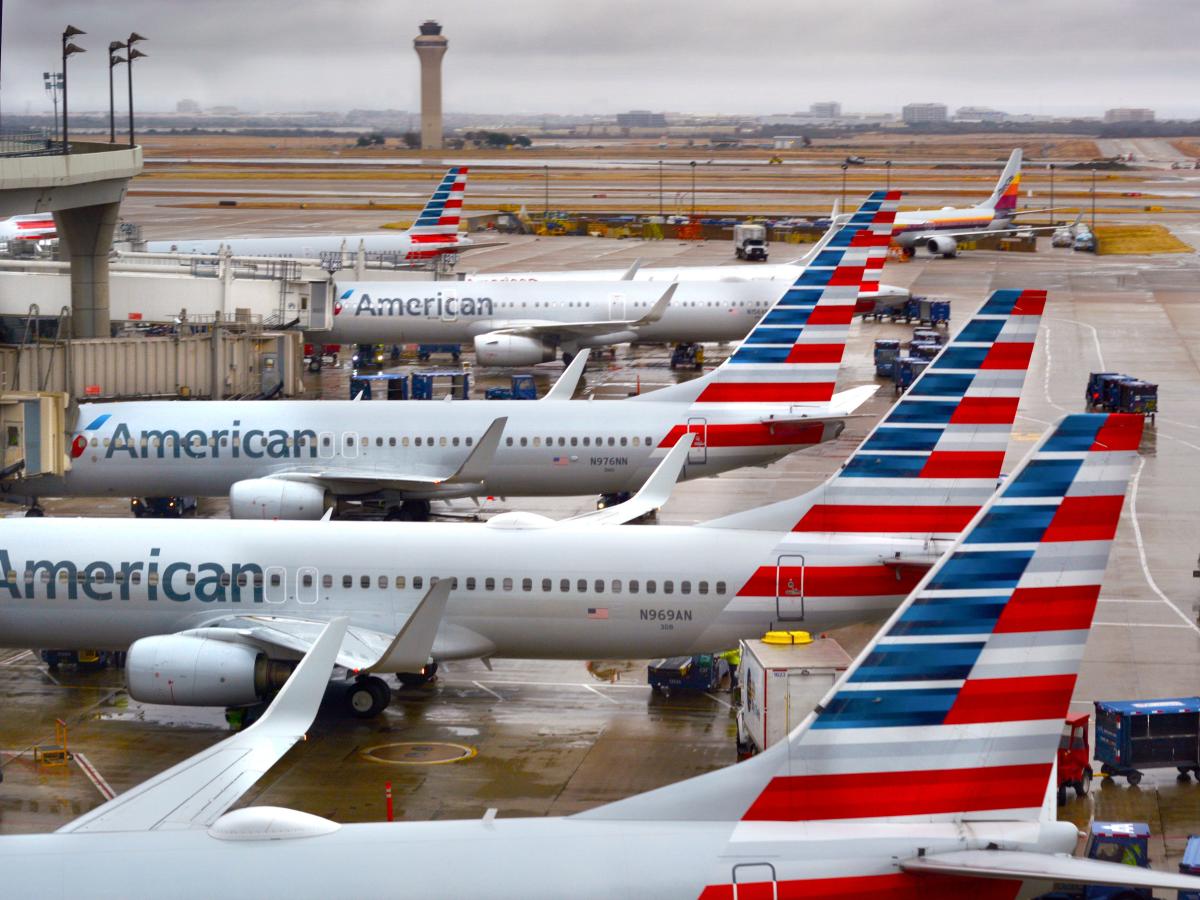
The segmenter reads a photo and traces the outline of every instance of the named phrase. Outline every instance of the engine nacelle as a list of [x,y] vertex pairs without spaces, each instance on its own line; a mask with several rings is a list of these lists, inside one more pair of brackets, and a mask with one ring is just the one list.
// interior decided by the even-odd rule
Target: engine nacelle
[[291,670],[290,664],[271,661],[259,650],[251,646],[192,635],[162,635],[139,639],[129,647],[126,662],[127,687],[131,697],[139,702],[193,706],[243,706],[258,703],[283,684]]
[[932,236],[926,240],[926,247],[929,253],[942,256],[948,258],[956,256],[958,247],[956,240],[952,238],[944,236]]
[[230,490],[230,505],[232,518],[317,520],[323,516],[331,501],[326,490],[318,485],[283,479],[245,479],[233,484]]
[[556,356],[556,347],[539,339],[525,336],[493,333],[475,336],[474,345],[477,366],[524,366],[553,361]]

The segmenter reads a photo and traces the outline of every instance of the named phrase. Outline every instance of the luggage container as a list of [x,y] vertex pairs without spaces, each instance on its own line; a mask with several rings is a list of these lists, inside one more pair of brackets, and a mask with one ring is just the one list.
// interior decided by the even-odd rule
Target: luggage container
[[946,342],[947,338],[946,334],[933,328],[918,328],[913,330],[912,343],[933,343],[939,346]]
[[428,361],[433,354],[449,354],[455,363],[459,362],[461,355],[461,344],[419,344],[417,352],[418,360],[422,362]]
[[1088,383],[1085,393],[1085,402],[1088,408],[1096,408],[1101,406],[1103,402],[1103,384],[1105,379],[1122,377],[1118,373],[1110,372],[1094,372],[1089,375]]
[[350,399],[370,400],[377,395],[389,400],[409,400],[409,384],[407,375],[395,373],[370,375],[353,375],[350,380]]
[[536,386],[533,376],[529,374],[517,374],[511,376],[511,388],[494,387],[485,389],[485,400],[537,400]]
[[1139,414],[1146,416],[1153,422],[1157,411],[1157,385],[1142,381],[1120,381],[1117,386],[1118,401],[1116,408],[1116,412]]
[[909,355],[897,357],[893,372],[893,378],[896,394],[900,394],[910,386],[918,375],[929,365],[930,361]]
[[948,326],[950,321],[951,311],[951,305],[950,301],[931,301],[927,322],[932,326],[944,325]]
[[915,359],[927,361],[932,361],[941,352],[941,345],[938,343],[925,341],[919,342],[915,340],[909,345],[909,355]]
[[469,399],[470,391],[470,374],[466,371],[455,369],[429,370],[412,374],[412,400],[427,400],[451,398],[456,399]]
[[874,343],[874,360],[876,377],[892,378],[894,361],[900,352],[900,341],[892,339],[877,339]]
[[[1090,831],[1084,854],[1085,859],[1149,868],[1148,844],[1150,833],[1148,825],[1144,823],[1112,822],[1093,822]],[[1130,900],[1137,897],[1152,900],[1153,894],[1149,888],[1129,888],[1115,885],[1079,884],[1068,884],[1058,883],[1050,893],[1040,895],[1034,900]]]
[[728,686],[731,676],[729,664],[723,657],[709,654],[691,656],[664,658],[650,663],[647,672],[648,682],[653,690],[663,696],[669,696],[672,691],[687,690],[710,692]]
[[1142,769],[1175,767],[1184,779],[1192,772],[1200,781],[1200,696],[1139,701],[1095,701],[1096,722],[1095,759],[1102,763],[1100,771],[1105,777],[1124,776],[1130,785],[1137,785],[1143,777]]
[[814,639],[806,632],[770,632],[761,640],[744,640],[740,642],[741,660],[738,672],[740,698],[737,714],[737,751],[739,759],[746,759],[783,739],[808,716],[850,664],[851,659],[834,639],[825,637]]

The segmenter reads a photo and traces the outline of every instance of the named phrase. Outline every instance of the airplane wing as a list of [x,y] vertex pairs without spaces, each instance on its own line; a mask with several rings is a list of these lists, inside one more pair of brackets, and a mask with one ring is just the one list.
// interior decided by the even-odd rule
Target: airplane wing
[[1133,888],[1200,890],[1200,878],[1103,861],[1031,852],[1000,850],[976,850],[931,854],[902,861],[899,866],[905,871],[954,876],[967,876],[991,879],[1042,881],[1098,885],[1116,885]]
[[113,799],[57,830],[61,833],[150,831],[209,827],[300,739],[316,717],[348,620],[344,617],[331,620],[320,632],[264,715],[254,724]]
[[956,240],[969,240],[975,238],[989,236],[998,236],[1057,230],[1057,225],[1019,225],[1005,228],[987,228],[965,229],[960,231],[944,230],[932,230],[914,233],[910,232],[903,234],[903,238],[918,241],[936,237],[946,237]]
[[527,322],[493,329],[489,334],[506,334],[530,336],[561,335],[584,337],[601,335],[632,330],[653,324],[660,320],[666,311],[679,283],[673,282],[665,291],[653,307],[642,316],[633,320],[612,320],[581,322]]
[[336,492],[351,493],[364,493],[380,490],[406,491],[426,489],[444,484],[471,484],[484,482],[507,422],[507,417],[497,417],[456,471],[449,473],[430,475],[334,468],[311,471],[278,473],[266,477],[292,481],[316,482]]
[[876,393],[879,385],[864,385],[835,394],[827,407],[822,407],[822,415],[806,415],[802,408],[794,408],[790,413],[766,416],[759,421],[769,426],[778,426],[793,427],[841,421],[853,417],[866,417],[867,414],[855,414],[855,410]]
[[582,349],[575,357],[556,382],[542,399],[542,401],[552,401],[571,400],[582,377],[590,353],[589,349]]
[[[443,617],[453,582],[444,579],[433,583],[396,635],[360,626],[347,627],[336,656],[336,664],[352,672],[364,672],[387,666],[389,671],[418,671],[428,662],[437,631]],[[266,648],[281,649],[299,654],[308,653],[325,626],[323,621],[297,617],[247,613],[229,616],[208,625],[181,633],[234,643],[249,643]]]
[[666,503],[686,463],[688,453],[696,436],[689,432],[678,439],[637,493],[627,501],[609,507],[568,518],[561,521],[563,525],[579,523],[591,525],[599,524],[618,525],[629,522],[661,507]]

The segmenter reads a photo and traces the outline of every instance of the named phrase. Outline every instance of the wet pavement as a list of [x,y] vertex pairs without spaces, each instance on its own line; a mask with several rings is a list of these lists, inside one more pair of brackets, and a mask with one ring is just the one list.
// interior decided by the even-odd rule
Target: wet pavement
[[[1146,434],[1141,462],[1125,509],[1073,703],[1076,711],[1087,711],[1096,699],[1139,699],[1200,693],[1199,583],[1191,575],[1200,550],[1200,364],[1200,260],[1194,254],[1158,257],[1098,257],[1049,248],[1043,241],[1039,254],[972,253],[955,260],[923,259],[887,266],[883,280],[954,300],[954,323],[962,323],[991,290],[1002,287],[1046,287],[1051,293],[1006,465],[1011,467],[1058,415],[1081,410],[1088,371],[1116,369],[1159,383],[1161,415]],[[306,742],[296,747],[242,801],[295,807],[344,822],[384,818],[384,783],[392,782],[398,819],[478,817],[491,807],[504,816],[574,812],[734,762],[733,721],[729,694],[652,696],[645,682],[644,661],[589,668],[585,663],[496,660],[491,670],[476,662],[452,663],[428,687],[397,692],[392,708],[376,721],[360,722],[331,709],[322,714]],[[221,738],[226,732],[220,711],[141,706],[124,697],[119,672],[48,671],[31,654],[0,650],[0,741],[5,777],[0,789],[0,833],[50,831],[102,800],[102,791],[77,762],[59,770],[33,765],[30,747],[53,739],[56,716],[70,727],[70,746],[112,790],[123,790]],[[885,385],[838,440],[763,469],[744,470],[680,485],[659,521],[690,523],[802,492],[834,470],[894,397]],[[1175,770],[1150,770],[1139,787],[1097,781],[1089,799],[1070,799],[1060,815],[1084,827],[1091,818],[1147,821],[1154,835],[1153,864],[1175,868],[1189,833],[1200,832],[1200,783],[1177,780]],[[664,347],[623,348],[592,367],[583,388],[603,415],[605,398],[674,381]],[[906,325],[855,323],[839,388],[874,382],[870,353],[874,338],[907,336]],[[593,508],[594,497],[485,502],[482,513],[524,508],[557,517]],[[611,249],[612,241],[563,243],[561,259],[539,245],[538,260],[545,266],[582,264]],[[49,515],[129,515],[124,501],[49,501]],[[347,371],[323,371],[311,388],[327,397],[346,397]],[[685,247],[689,262],[720,262],[728,248],[702,244]],[[507,381],[507,372],[476,371],[476,389]],[[852,653],[870,636],[869,627],[838,636]],[[559,363],[536,367],[540,391],[562,371]],[[207,500],[200,515],[225,515],[224,502]],[[453,509],[474,516],[475,506],[464,501]],[[710,363],[724,355],[711,347]]]

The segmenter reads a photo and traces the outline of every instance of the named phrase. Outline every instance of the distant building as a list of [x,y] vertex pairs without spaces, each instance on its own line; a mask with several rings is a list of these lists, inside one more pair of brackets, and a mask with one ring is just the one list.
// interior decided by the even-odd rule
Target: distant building
[[1145,108],[1113,108],[1105,111],[1103,118],[1104,123],[1119,123],[1152,122],[1156,120],[1154,110]]
[[644,110],[632,110],[626,113],[617,114],[617,125],[625,128],[661,128],[667,125],[664,113],[654,113]]
[[201,112],[200,104],[196,101],[191,99],[182,99],[177,102],[176,107],[176,112],[182,114],[197,114]]
[[840,103],[832,101],[811,103],[809,111],[810,115],[816,118],[827,119],[836,119],[841,117],[841,107]]
[[954,116],[956,121],[993,123],[1007,121],[1008,113],[988,107],[965,106],[957,109]]
[[947,122],[947,105],[938,103],[909,103],[902,108],[902,119],[904,123],[911,125],[915,124],[942,123]]

